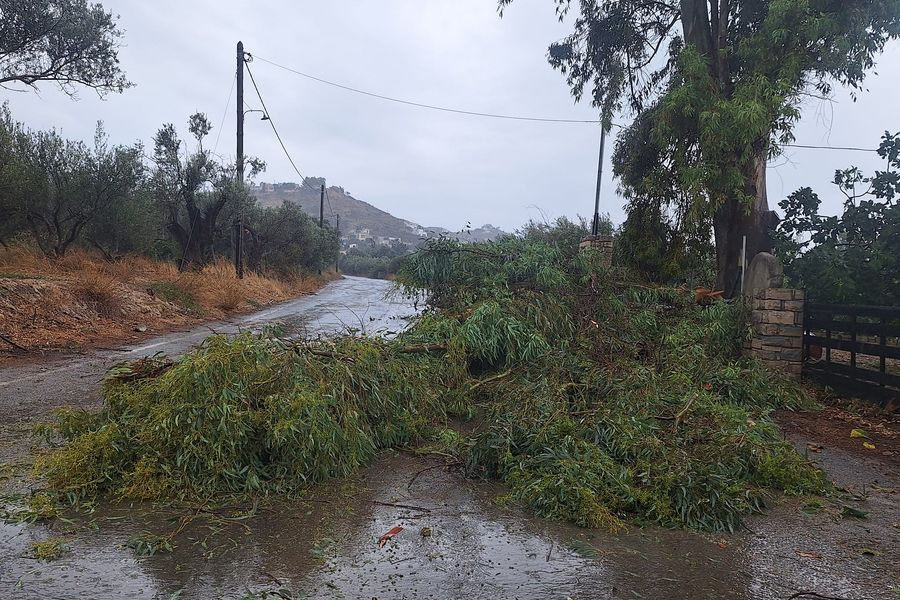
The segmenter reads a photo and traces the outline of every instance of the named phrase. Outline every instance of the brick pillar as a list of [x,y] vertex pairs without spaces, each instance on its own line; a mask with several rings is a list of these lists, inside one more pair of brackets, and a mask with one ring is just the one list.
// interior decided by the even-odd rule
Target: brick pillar
[[614,246],[614,237],[606,235],[597,235],[595,236],[587,236],[579,243],[579,250],[584,251],[588,249],[593,249],[599,251],[602,257],[603,263],[609,266],[612,262]]
[[749,350],[750,354],[770,367],[799,377],[802,371],[803,355],[803,329],[804,291],[786,288],[766,288],[758,290],[752,301],[752,326],[753,332]]

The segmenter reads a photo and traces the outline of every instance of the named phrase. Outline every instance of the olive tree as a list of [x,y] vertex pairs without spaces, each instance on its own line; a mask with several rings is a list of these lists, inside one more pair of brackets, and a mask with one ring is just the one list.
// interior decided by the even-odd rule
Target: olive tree
[[43,81],[57,84],[66,94],[75,95],[78,86],[90,88],[102,95],[111,92],[120,92],[131,85],[119,66],[118,50],[121,33],[116,24],[116,18],[99,4],[89,3],[85,0],[0,0],[0,86],[20,84],[34,88]]
[[[173,124],[165,124],[154,137],[153,173],[150,181],[153,197],[164,216],[165,228],[181,249],[181,268],[190,265],[199,266],[209,261],[213,256],[217,241],[223,234],[224,216],[238,211],[240,205],[251,207],[253,202],[243,182],[236,182],[234,166],[221,164],[209,150],[203,147],[203,141],[213,127],[204,113],[196,113],[189,118],[189,130],[197,143],[194,151],[183,151],[183,143]],[[250,178],[264,170],[264,163],[252,158],[246,161],[250,168]]]
[[97,124],[93,147],[82,142],[64,139],[56,130],[42,131],[18,130],[15,143],[20,179],[15,193],[17,211],[26,222],[38,246],[49,257],[62,257],[72,244],[80,240],[84,229],[99,218],[115,204],[123,201],[136,192],[143,178],[142,151],[141,146],[111,146],[101,123]]

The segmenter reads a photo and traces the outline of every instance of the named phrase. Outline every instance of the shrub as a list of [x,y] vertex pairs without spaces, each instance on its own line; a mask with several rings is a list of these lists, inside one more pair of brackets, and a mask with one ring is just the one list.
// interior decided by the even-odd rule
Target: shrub
[[121,297],[117,290],[118,282],[106,273],[100,270],[83,269],[74,283],[74,295],[102,317],[113,317],[120,313],[122,308]]

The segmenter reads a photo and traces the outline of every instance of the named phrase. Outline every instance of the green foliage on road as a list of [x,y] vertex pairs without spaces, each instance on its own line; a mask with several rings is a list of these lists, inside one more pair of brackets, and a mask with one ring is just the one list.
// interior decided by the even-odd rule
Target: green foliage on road
[[267,334],[212,339],[173,364],[159,358],[121,365],[110,372],[105,385],[105,406],[97,414],[67,413],[44,431],[61,445],[38,460],[36,467],[50,489],[73,500],[101,496],[129,499],[204,499],[226,495],[300,493],[311,484],[353,473],[382,448],[442,444],[460,457],[470,475],[503,480],[512,498],[544,516],[592,527],[618,528],[628,521],[714,530],[735,530],[747,513],[760,509],[771,492],[820,493],[828,487],[824,476],[783,441],[768,415],[772,408],[804,404],[803,392],[793,383],[738,355],[745,334],[744,307],[737,303],[698,307],[688,291],[649,286],[618,270],[604,268],[594,254],[566,254],[550,244],[510,236],[493,243],[463,245],[449,240],[434,241],[412,256],[399,275],[402,286],[411,293],[428,292],[428,309],[409,330],[393,340],[345,337],[327,342],[295,344]]

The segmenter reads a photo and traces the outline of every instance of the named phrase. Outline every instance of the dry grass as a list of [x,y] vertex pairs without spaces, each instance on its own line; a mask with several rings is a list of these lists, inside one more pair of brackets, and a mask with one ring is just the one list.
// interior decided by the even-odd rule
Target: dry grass
[[83,302],[100,316],[108,318],[113,318],[121,314],[122,308],[122,294],[120,288],[120,282],[103,270],[86,269],[81,276],[74,280],[72,288],[75,298]]
[[[247,272],[243,280],[236,280],[232,266],[226,259],[220,259],[198,271],[180,272],[174,263],[156,261],[140,256],[131,256],[109,263],[98,253],[80,249],[73,250],[61,259],[50,259],[30,247],[15,246],[9,249],[0,249],[0,332],[29,348],[68,347],[133,337],[133,329],[146,329],[156,332],[196,321],[200,318],[217,319],[236,311],[248,310],[314,291],[322,285],[324,279],[316,277],[299,277],[288,280]],[[0,353],[8,349],[0,346]]]

